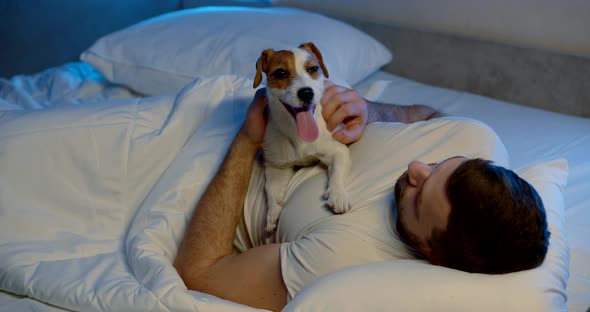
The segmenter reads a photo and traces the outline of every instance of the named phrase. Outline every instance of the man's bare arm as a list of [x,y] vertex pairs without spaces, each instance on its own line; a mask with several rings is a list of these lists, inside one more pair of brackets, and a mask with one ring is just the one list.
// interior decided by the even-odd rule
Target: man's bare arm
[[[358,91],[334,84],[326,79],[324,83],[325,92],[321,100],[321,104],[323,108],[322,114],[326,122],[329,131],[334,131],[333,136],[336,140],[344,144],[349,144],[359,140],[367,123],[379,121],[388,122],[398,122],[409,123],[443,116],[440,113],[430,107],[422,105],[416,105],[406,106],[391,104],[382,104],[368,101],[362,98]],[[338,130],[335,128],[341,124],[344,126]]]
[[242,208],[250,177],[257,149],[239,133],[234,140],[222,165],[195,208],[192,219],[188,227],[183,241],[179,249],[175,264],[183,277],[193,276],[209,267],[223,257],[233,254],[233,242],[236,226],[242,213]]
[[423,120],[428,120],[428,119],[441,117],[444,115],[430,107],[422,105],[416,105],[406,106],[391,104],[384,104],[370,101],[366,101],[368,113],[367,123],[378,122],[376,121],[391,122],[397,122],[410,123]]
[[188,288],[207,293],[232,301],[260,308],[279,310],[286,304],[287,292],[280,269],[279,244],[268,245],[254,248],[240,254],[233,254],[233,243],[236,227],[242,214],[244,199],[247,191],[253,164],[263,136],[265,124],[261,120],[265,106],[256,104],[256,98],[248,114],[249,118],[240,132],[234,140],[219,170],[198,203],[179,249],[174,265]]

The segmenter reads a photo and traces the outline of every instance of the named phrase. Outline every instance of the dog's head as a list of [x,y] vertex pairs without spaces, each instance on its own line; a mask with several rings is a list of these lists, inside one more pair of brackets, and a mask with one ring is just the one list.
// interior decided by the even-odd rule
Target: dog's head
[[319,133],[314,116],[316,108],[319,103],[324,91],[324,79],[330,77],[324,64],[322,56],[318,48],[312,43],[305,43],[294,49],[276,51],[269,49],[263,51],[256,64],[257,71],[254,82],[254,88],[258,87],[262,81],[262,71],[267,75],[267,95],[269,99],[269,105],[279,105],[274,103],[279,103],[292,117],[297,126],[298,134],[304,141],[311,142],[317,138]]

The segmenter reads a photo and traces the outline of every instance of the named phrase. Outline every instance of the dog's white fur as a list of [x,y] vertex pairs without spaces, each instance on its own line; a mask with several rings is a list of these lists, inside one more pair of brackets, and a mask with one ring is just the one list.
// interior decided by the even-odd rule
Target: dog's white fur
[[[320,101],[324,91],[324,79],[327,74],[321,55],[314,45],[312,50],[302,47],[289,50],[294,54],[296,73],[291,73],[288,88],[272,88],[267,86],[268,113],[268,122],[263,143],[263,147],[265,163],[265,185],[268,207],[266,231],[271,232],[275,230],[280,213],[286,199],[285,195],[287,186],[294,173],[293,166],[307,166],[320,161],[328,167],[329,183],[325,195],[329,205],[335,213],[343,213],[350,210],[350,203],[346,192],[344,183],[350,169],[351,163],[347,146],[335,140],[327,129],[322,113]],[[294,107],[299,107],[306,105],[298,97],[299,90],[306,87],[311,88],[314,94],[311,104],[315,106],[314,118],[319,128],[319,135],[316,140],[310,143],[304,141],[298,135],[295,120],[280,101],[287,103]],[[323,75],[319,74],[314,78],[306,69],[305,64],[314,53],[321,64]],[[259,65],[254,87],[261,81]],[[268,76],[272,73],[266,72],[267,80],[275,78]]]

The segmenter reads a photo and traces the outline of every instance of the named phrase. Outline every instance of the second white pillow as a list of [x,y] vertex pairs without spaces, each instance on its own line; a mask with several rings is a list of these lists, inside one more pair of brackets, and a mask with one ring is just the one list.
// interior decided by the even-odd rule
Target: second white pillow
[[298,9],[283,8],[205,7],[165,14],[103,37],[81,55],[81,59],[94,67],[114,83],[121,84],[147,95],[175,93],[192,79],[226,74],[243,75],[252,80],[255,74],[255,63],[263,50],[269,48],[277,50],[292,48],[306,42],[314,42],[323,54],[331,79],[337,83],[353,85],[391,61],[392,55],[383,45],[368,35],[345,23],[317,14]]

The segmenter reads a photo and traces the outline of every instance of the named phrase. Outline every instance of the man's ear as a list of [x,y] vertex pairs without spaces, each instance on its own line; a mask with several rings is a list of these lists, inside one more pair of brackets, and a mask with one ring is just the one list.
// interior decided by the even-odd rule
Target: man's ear
[[255,88],[259,86],[262,81],[262,72],[265,71],[268,60],[274,51],[271,49],[267,49],[263,51],[262,51],[261,55],[258,59],[256,63],[256,69],[257,69],[254,81],[253,87]]
[[306,43],[304,43],[299,46],[299,48],[302,48],[314,54],[318,60],[321,68],[323,72],[325,78],[329,78],[329,74],[327,69],[324,63],[323,58],[319,50],[315,45],[314,43],[310,42]]
[[431,264],[440,266],[442,263],[439,258],[434,253],[432,249],[430,244],[430,240],[427,241],[427,242],[420,247],[421,251],[421,252]]
[[426,256],[429,262],[434,265],[441,266],[442,264],[442,263],[439,258],[435,255],[433,254],[431,250],[429,250],[426,254]]

